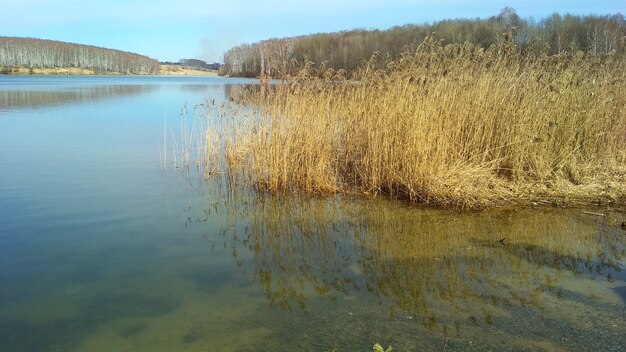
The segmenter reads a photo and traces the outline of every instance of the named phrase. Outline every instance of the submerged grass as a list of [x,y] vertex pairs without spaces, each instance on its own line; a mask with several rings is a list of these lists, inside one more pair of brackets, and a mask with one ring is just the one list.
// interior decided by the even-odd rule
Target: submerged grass
[[522,50],[509,40],[487,49],[467,43],[462,45],[444,45],[430,36],[421,45],[406,50],[399,59],[380,61],[376,55],[348,80],[344,74],[306,63],[299,73],[276,85],[264,80],[259,86],[245,91],[235,100],[251,113],[242,115],[237,123],[223,124],[228,128],[212,150],[222,151],[215,156],[225,160],[228,172],[241,171],[252,184],[271,191],[298,190],[314,193],[349,193],[382,194],[419,203],[466,208],[478,208],[532,200],[563,203],[594,202],[624,202],[626,193],[626,65],[622,57],[596,57],[582,53],[565,52],[556,56],[538,55]]

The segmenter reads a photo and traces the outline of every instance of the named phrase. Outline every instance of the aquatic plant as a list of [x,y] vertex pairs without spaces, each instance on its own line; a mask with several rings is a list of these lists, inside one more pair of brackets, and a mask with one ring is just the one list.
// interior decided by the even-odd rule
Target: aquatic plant
[[474,208],[524,202],[578,203],[583,202],[623,202],[626,198],[626,76],[623,58],[610,56],[600,57],[568,51],[553,55],[525,51],[505,35],[502,42],[486,49],[469,43],[445,45],[431,36],[418,46],[407,48],[398,59],[382,59],[375,55],[348,79],[344,73],[306,62],[295,76],[285,75],[283,83],[274,85],[267,79],[234,99],[239,104],[252,112],[225,126],[232,129],[220,133],[218,158],[245,174],[244,179],[260,188],[272,191],[297,190],[315,194],[346,193],[385,195],[418,203],[465,208]]

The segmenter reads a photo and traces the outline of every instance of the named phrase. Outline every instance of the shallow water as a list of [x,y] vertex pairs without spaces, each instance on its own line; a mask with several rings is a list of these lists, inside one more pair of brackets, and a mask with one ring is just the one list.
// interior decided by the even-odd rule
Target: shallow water
[[196,175],[171,166],[163,168],[161,150],[165,122],[170,130],[169,145],[180,135],[181,109],[211,100],[226,101],[233,87],[250,81],[200,77],[0,77],[0,345],[3,351],[262,351],[274,350],[339,351],[370,351],[375,342],[398,350],[626,351],[626,233],[619,225],[626,215],[617,210],[537,208],[464,212],[420,208],[386,200],[328,199],[259,194],[217,178],[204,182]]

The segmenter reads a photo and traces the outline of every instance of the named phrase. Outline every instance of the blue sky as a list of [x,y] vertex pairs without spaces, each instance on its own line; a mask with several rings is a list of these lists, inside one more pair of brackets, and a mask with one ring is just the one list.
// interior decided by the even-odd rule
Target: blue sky
[[225,1],[189,0],[4,0],[0,7],[0,36],[17,36],[41,38],[95,45],[139,53],[164,61],[177,61],[181,58],[199,58],[210,62],[221,61],[222,53],[229,48],[244,42],[255,42],[263,39],[357,28],[374,28],[383,29],[408,23],[423,23],[449,18],[471,18],[495,15],[506,6],[514,7],[520,16],[539,19],[555,12],[579,14],[610,14],[626,12],[626,0],[541,0],[478,1],[442,0],[421,1],[411,0],[324,0],[302,1],[270,0],[237,0]]

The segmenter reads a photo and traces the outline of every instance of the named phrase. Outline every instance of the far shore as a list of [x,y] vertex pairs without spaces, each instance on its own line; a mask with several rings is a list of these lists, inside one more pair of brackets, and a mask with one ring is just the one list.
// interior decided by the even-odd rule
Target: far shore
[[[0,66],[0,75],[126,75],[118,72],[101,72],[92,70],[85,68],[40,68],[18,67],[6,67]],[[173,65],[161,65],[159,75],[169,76],[173,75],[178,76],[217,76],[218,74],[216,70],[209,70],[183,66]],[[154,75],[151,73],[145,73],[145,75]]]
[[161,65],[160,70],[160,75],[164,75],[197,76],[218,76],[218,70],[213,70],[203,69],[185,66],[173,65]]

